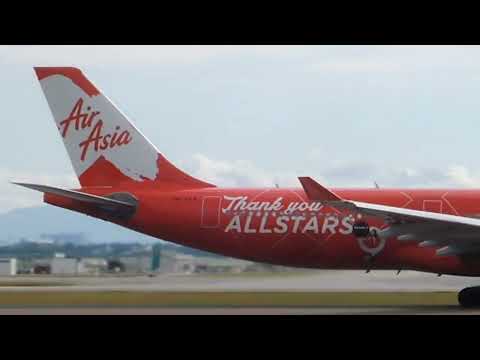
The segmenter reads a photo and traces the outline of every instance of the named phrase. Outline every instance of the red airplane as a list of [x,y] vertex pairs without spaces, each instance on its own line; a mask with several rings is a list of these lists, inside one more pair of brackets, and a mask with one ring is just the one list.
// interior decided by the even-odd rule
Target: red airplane
[[[44,202],[92,216],[168,241],[232,257],[286,266],[325,269],[378,269],[409,270],[466,276],[480,276],[480,191],[448,189],[328,189],[309,177],[298,177],[302,188],[221,188],[188,175],[170,163],[128,119],[79,69],[70,67],[35,67],[36,73],[80,183],[81,189],[71,190],[42,185],[15,183],[44,193]],[[480,287],[469,287],[459,293],[459,303],[464,307],[480,306]]]

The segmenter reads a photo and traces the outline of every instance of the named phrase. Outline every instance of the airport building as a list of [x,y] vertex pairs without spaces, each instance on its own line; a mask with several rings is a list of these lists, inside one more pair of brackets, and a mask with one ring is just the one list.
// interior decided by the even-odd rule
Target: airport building
[[252,262],[228,258],[228,259],[213,257],[195,257],[190,255],[178,254],[174,252],[170,252],[164,251],[162,254],[158,271],[164,273],[204,273],[202,272],[215,273],[224,272],[239,273],[245,271],[252,263]]
[[123,270],[128,273],[143,273],[151,270],[152,258],[151,256],[126,256],[124,257],[119,257],[118,260],[123,266]]
[[0,276],[12,276],[17,274],[17,259],[15,258],[0,258]]
[[178,254],[174,252],[163,252],[160,261],[160,265],[157,270],[158,272],[167,273],[193,273],[195,268],[195,259],[193,256],[189,255]]
[[76,275],[78,272],[78,265],[79,261],[75,258],[69,258],[65,257],[65,255],[60,253],[56,253],[54,258],[52,258],[50,265],[51,273],[58,275]]
[[47,275],[48,274],[64,276],[96,276],[107,273],[125,273],[131,275],[149,274],[153,272],[171,274],[215,273],[222,272],[237,273],[245,271],[255,271],[251,262],[227,258],[191,255],[177,252],[173,250],[162,250],[161,244],[156,244],[147,248],[141,248],[136,251],[122,251],[123,256],[96,256],[78,257],[68,256],[64,253],[60,252],[55,253],[53,257],[49,254],[42,256],[31,258],[20,257],[19,261],[14,258],[0,258],[0,275],[31,274]]
[[107,261],[103,258],[83,258],[78,261],[77,273],[79,274],[83,274],[98,275],[102,272],[106,271],[107,267]]
[[252,263],[252,262],[230,258],[226,259],[222,258],[197,257],[194,263],[194,272],[199,273],[205,272],[210,273],[240,273],[245,271]]

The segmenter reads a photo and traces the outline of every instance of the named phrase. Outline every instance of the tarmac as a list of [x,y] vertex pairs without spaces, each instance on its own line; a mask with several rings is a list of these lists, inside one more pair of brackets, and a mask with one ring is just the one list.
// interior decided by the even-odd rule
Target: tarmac
[[[372,271],[368,273],[360,271],[316,270],[314,271],[297,271],[282,273],[264,273],[218,274],[205,275],[195,274],[161,274],[151,277],[145,275],[137,276],[102,276],[78,277],[56,276],[23,276],[0,278],[0,291],[88,291],[108,290],[113,291],[321,291],[383,291],[387,292],[400,291],[459,291],[467,286],[480,286],[480,278],[462,277],[444,275],[440,277],[434,274],[411,271],[404,271],[397,275],[394,271]],[[34,283],[34,282],[54,284],[56,286],[17,286],[22,282]],[[10,287],[9,282],[16,285]]]
[[[446,276],[408,271],[398,273],[391,271],[372,271],[368,273],[357,271],[300,271],[296,272],[263,274],[232,274],[198,275],[172,274],[166,275],[121,277],[117,276],[81,277],[24,276],[12,278],[0,278],[0,297],[2,292],[25,292],[48,291],[53,293],[57,291],[131,291],[135,292],[182,291],[226,292],[235,291],[273,291],[294,292],[299,291],[322,292],[332,291],[341,292],[381,292],[458,291],[466,287],[480,285],[480,279],[468,277]],[[8,306],[0,307],[0,315],[34,314],[33,315],[213,315],[430,315],[480,315],[480,309],[463,309],[456,305],[408,306],[328,306],[306,307],[151,307],[114,307],[90,305],[89,306],[49,307],[22,307]],[[50,283],[48,286],[19,286],[23,282],[36,282]]]
[[0,308],[0,316],[5,315],[127,315],[134,316],[157,315],[270,315],[381,315],[451,315],[480,315],[480,310],[473,310],[463,309],[457,306],[434,306],[430,307],[326,307],[304,308],[155,308],[131,308],[119,307],[115,308],[107,307],[77,307],[47,308],[43,307],[13,308]]
[[[161,274],[151,277],[145,275],[135,276],[91,276],[87,277],[51,276],[21,276],[0,278],[0,291],[47,291],[86,291],[90,290],[133,291],[391,291],[458,291],[469,286],[480,286],[480,279],[471,277],[464,277],[444,275],[440,277],[434,274],[411,271],[404,271],[398,275],[393,271],[378,271],[372,270],[369,274],[361,271],[318,270],[314,271],[295,271],[283,273],[266,273],[216,274],[205,275],[195,274]],[[29,283],[49,283],[55,286],[19,286],[22,282]],[[15,286],[7,286],[10,281]]]

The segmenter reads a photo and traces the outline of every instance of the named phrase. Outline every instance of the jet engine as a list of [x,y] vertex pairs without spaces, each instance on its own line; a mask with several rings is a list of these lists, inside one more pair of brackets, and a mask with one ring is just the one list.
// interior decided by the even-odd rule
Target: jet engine
[[359,221],[361,222],[355,222],[353,225],[353,234],[357,237],[366,237],[370,235],[370,228],[368,223],[363,221]]

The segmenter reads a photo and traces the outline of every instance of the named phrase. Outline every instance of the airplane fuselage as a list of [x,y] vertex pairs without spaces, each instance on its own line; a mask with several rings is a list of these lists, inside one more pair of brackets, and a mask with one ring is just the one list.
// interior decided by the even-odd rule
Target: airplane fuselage
[[[88,207],[60,197],[45,194],[45,202],[89,214],[155,237],[187,246],[242,259],[288,266],[329,269],[407,269],[445,274],[467,275],[480,276],[480,266],[478,261],[459,256],[437,256],[433,247],[420,247],[415,239],[405,241],[393,236],[386,239],[371,237],[358,237],[353,234],[353,224],[360,215],[346,210],[342,211],[318,202],[308,200],[303,189],[279,189],[275,188],[241,189],[214,188],[179,190],[172,188],[119,186],[115,188],[83,188],[83,192],[104,196],[116,192],[128,192],[138,199],[139,205],[134,216],[127,220],[112,219]],[[389,189],[333,189],[338,195],[352,200],[431,212],[472,217],[480,216],[480,191],[439,189],[433,190]],[[367,221],[371,228],[382,229],[388,228],[389,223],[378,218],[363,215],[362,220]],[[435,240],[442,239],[442,234],[437,232]],[[461,233],[454,236],[461,238]]]
[[[260,189],[222,188],[191,176],[173,165],[85,75],[80,69],[71,67],[35,67],[36,74],[81,187],[78,191],[58,188],[44,184],[14,183],[44,193],[45,202],[96,217],[160,239],[228,256],[266,263],[307,268],[334,269],[375,269],[414,270],[444,274],[480,276],[480,223],[480,190],[418,189],[329,189],[307,176],[297,178],[303,188],[291,189],[266,188]],[[480,306],[480,288],[465,288],[459,294],[459,303],[466,307]]]

